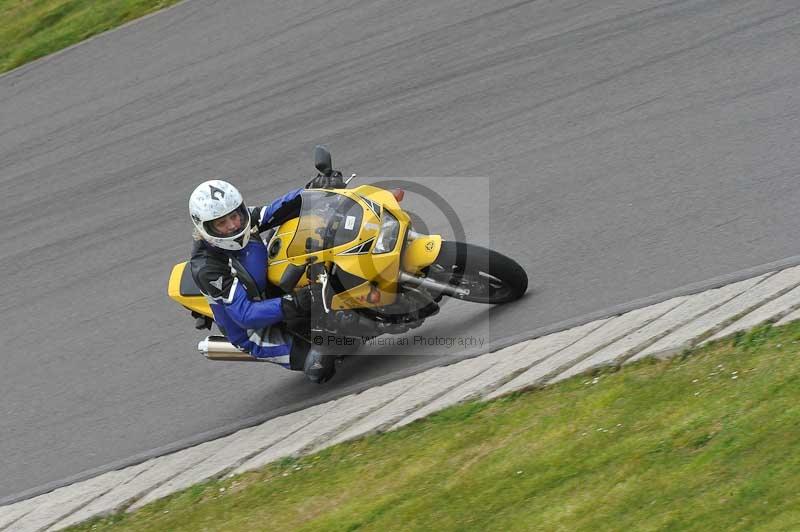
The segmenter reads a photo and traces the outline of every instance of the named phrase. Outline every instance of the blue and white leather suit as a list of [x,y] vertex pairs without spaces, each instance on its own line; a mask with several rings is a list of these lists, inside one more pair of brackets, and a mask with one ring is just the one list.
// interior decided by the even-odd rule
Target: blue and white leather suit
[[[301,189],[296,189],[279,198],[267,206],[249,209],[254,235],[243,249],[236,251],[224,250],[210,245],[201,239],[195,242],[190,263],[193,279],[208,300],[216,323],[232,344],[256,357],[290,368],[290,355],[293,339],[276,326],[284,320],[281,297],[265,298],[268,289],[267,270],[267,246],[255,233],[260,233],[299,215]],[[247,272],[240,272],[241,267]]]

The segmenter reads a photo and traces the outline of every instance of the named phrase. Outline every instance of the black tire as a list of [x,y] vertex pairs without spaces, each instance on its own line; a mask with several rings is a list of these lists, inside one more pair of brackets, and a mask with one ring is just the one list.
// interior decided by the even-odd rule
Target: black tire
[[424,271],[429,278],[456,286],[470,289],[470,294],[458,298],[466,301],[489,304],[507,303],[520,298],[527,290],[528,281],[526,272],[516,261],[495,251],[471,244],[444,240],[437,259]]

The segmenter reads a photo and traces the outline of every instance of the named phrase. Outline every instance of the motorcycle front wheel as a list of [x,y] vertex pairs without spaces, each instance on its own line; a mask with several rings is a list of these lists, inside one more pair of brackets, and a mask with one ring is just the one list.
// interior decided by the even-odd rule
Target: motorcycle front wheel
[[437,259],[423,271],[431,279],[469,290],[469,294],[457,298],[475,303],[495,304],[507,303],[520,298],[527,291],[528,281],[526,272],[516,261],[495,251],[475,245],[461,242],[443,241]]

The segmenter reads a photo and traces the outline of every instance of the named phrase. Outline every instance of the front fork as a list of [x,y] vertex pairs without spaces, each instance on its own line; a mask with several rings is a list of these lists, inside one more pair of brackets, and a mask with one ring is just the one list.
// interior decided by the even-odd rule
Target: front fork
[[457,298],[462,298],[468,296],[471,290],[454,286],[425,277],[418,277],[401,271],[399,275],[399,281],[401,285],[421,289],[425,289],[436,294],[442,294]]

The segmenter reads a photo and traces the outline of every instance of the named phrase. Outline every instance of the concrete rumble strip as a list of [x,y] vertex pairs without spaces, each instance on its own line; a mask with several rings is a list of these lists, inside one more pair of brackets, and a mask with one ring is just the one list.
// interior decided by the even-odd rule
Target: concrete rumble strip
[[542,386],[605,366],[619,365],[651,356],[665,358],[689,348],[768,322],[782,324],[800,318],[800,266],[755,277],[693,295],[679,297],[507,347],[494,352],[424,372],[273,419],[222,438],[54,490],[43,495],[0,507],[0,531],[24,532],[58,530],[93,517],[124,509],[131,510],[205,480],[255,469],[280,458],[305,454],[377,431],[392,430],[458,402],[475,398],[490,399],[522,389]]

